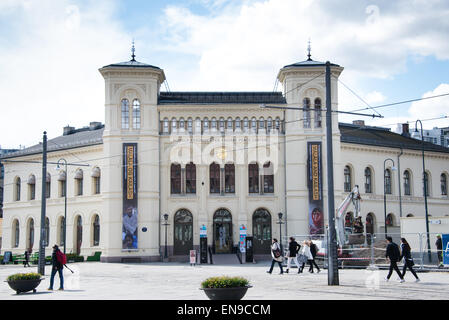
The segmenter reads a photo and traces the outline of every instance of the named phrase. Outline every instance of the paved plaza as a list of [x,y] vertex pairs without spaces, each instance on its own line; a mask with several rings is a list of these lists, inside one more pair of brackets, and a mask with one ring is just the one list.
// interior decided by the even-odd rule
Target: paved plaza
[[[201,265],[191,266],[185,263],[112,264],[96,262],[84,262],[68,264],[74,273],[64,268],[65,291],[46,291],[49,285],[51,266],[46,266],[46,275],[34,294],[30,292],[17,295],[6,282],[1,281],[0,290],[0,300],[50,300],[54,299],[65,300],[114,300],[118,299],[133,300],[207,300],[206,295],[199,288],[202,281],[208,277],[224,275],[247,277],[253,287],[246,293],[245,300],[343,300],[388,299],[418,299],[449,300],[449,272],[428,272],[418,273],[422,281],[416,284],[413,277],[408,271],[405,283],[399,283],[394,273],[389,282],[385,282],[386,270],[353,270],[349,269],[339,270],[340,286],[327,286],[327,270],[312,274],[306,271],[302,274],[297,275],[297,269],[291,269],[289,274],[279,275],[279,269],[276,265],[272,275],[266,273],[270,262],[262,262],[255,264],[231,265]],[[37,271],[37,267],[25,268],[21,265],[1,265],[0,270],[0,279],[5,280],[9,274]],[[59,289],[59,277],[55,276],[55,289]]]

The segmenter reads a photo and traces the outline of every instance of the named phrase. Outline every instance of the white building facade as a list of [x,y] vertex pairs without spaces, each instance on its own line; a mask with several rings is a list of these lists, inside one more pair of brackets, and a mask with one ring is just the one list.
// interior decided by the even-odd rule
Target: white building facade
[[[256,257],[269,255],[269,246],[272,238],[279,238],[279,213],[282,213],[282,236],[317,234],[323,233],[327,224],[327,173],[325,104],[326,100],[325,63],[310,60],[282,67],[277,76],[284,92],[161,92],[160,88],[165,79],[164,70],[133,60],[127,62],[109,65],[99,70],[105,81],[105,125],[93,122],[89,127],[76,130],[67,126],[63,135],[48,141],[48,172],[45,178],[47,209],[45,229],[45,245],[49,255],[53,244],[66,245],[66,251],[86,256],[101,250],[103,262],[160,261],[165,253],[165,239],[170,260],[187,261],[190,250],[199,248],[201,229],[207,237],[207,243],[215,254],[238,251],[241,231],[254,237],[254,253]],[[421,146],[419,141],[384,129],[351,124],[339,124],[337,112],[332,114],[332,131],[336,208],[354,185],[359,185],[362,198],[362,217],[368,233],[382,232],[384,224],[399,231],[400,217],[424,215]],[[4,177],[3,237],[2,250],[20,254],[27,249],[38,250],[41,224],[42,146],[38,145],[3,157]],[[449,169],[449,149],[425,143],[425,158],[427,171],[429,213],[435,216],[449,215],[447,184]],[[332,110],[338,110],[338,78],[344,68],[331,63],[331,86]],[[387,215],[384,214],[383,193],[387,194]],[[286,108],[261,108],[261,104]],[[66,216],[66,235],[64,244],[64,216]],[[67,211],[63,207],[67,196]],[[66,170],[61,159],[68,163]]]

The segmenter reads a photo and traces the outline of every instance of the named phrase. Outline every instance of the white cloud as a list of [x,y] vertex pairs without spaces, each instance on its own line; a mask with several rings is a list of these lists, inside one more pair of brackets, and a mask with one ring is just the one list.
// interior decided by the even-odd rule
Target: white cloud
[[[9,26],[8,33],[3,34],[0,41],[8,44],[0,46],[0,56],[3,62],[0,66],[0,95],[2,99],[2,108],[0,120],[1,136],[0,144],[5,148],[14,148],[20,144],[29,146],[42,140],[42,134],[45,129],[50,138],[61,135],[63,126],[69,124],[78,128],[88,125],[90,121],[104,121],[104,81],[98,69],[106,64],[126,60],[132,37],[125,34],[119,24],[112,20],[113,4],[109,1],[93,1],[84,6],[75,6],[68,0],[43,0],[41,1],[11,1],[1,3],[0,23]],[[6,21],[18,21],[14,23]]]
[[[409,109],[409,114],[412,119],[422,119],[420,120],[436,118],[443,116],[449,116],[449,96],[446,95],[441,97],[417,101],[412,103]],[[431,91],[427,92],[422,95],[422,98],[427,98],[433,96],[445,94],[449,93],[449,84],[443,83]],[[430,122],[423,122],[423,127],[429,129],[436,126],[441,127],[445,127],[449,126],[449,119],[442,119],[440,120],[434,120]]]

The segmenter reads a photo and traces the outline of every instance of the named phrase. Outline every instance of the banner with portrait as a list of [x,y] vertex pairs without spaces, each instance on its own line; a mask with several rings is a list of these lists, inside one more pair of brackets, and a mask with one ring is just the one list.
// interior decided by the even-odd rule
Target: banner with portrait
[[137,143],[123,143],[123,191],[122,230],[122,248],[130,250],[133,249],[138,249],[138,241],[137,237],[138,233],[137,189]]
[[308,142],[307,146],[308,154],[307,178],[308,180],[309,202],[308,212],[309,226],[309,234],[313,235],[316,234],[324,234],[324,224],[323,203],[322,180],[322,169],[321,146],[321,142]]

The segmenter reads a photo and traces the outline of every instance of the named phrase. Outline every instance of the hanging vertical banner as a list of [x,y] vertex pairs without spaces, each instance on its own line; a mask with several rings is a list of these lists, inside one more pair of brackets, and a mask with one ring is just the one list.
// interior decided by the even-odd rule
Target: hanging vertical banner
[[137,143],[124,143],[123,146],[123,212],[122,243],[122,249],[138,249],[137,229],[138,225],[137,196]]
[[324,234],[324,217],[323,213],[322,180],[321,142],[308,142],[308,173],[307,177],[308,181],[309,199],[308,218],[309,216],[309,232],[311,235],[316,234]]
[[247,231],[246,226],[242,224],[240,227],[240,242],[239,240],[240,251],[243,253],[245,253],[245,247]]

